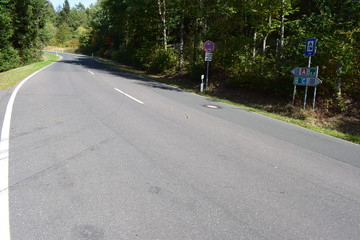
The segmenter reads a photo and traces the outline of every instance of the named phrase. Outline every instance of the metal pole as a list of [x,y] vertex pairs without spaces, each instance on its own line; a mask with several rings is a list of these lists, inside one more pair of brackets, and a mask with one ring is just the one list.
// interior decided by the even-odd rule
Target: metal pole
[[[308,86],[306,86],[304,100],[304,104],[303,108],[305,111],[306,106],[306,102],[308,89]],[[311,56],[309,56],[308,67],[309,69],[311,65]]]
[[304,104],[303,108],[305,111],[306,103],[308,89],[308,86],[306,86],[304,100]]
[[209,61],[207,61],[206,64],[206,81],[205,90],[209,89],[208,88],[208,82],[209,68]]
[[292,106],[294,106],[295,97],[296,93],[296,85],[294,85],[293,97],[292,102]]
[[314,111],[315,107],[315,103],[317,88],[317,86],[315,86],[314,91],[313,104],[313,108],[312,108]]

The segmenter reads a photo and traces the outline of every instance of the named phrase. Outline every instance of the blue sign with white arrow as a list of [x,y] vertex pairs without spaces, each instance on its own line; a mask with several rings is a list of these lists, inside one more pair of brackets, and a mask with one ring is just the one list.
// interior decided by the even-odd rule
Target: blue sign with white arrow
[[305,52],[305,56],[314,56],[316,52],[316,45],[317,39],[313,39],[315,38],[311,39],[307,39],[306,41]]

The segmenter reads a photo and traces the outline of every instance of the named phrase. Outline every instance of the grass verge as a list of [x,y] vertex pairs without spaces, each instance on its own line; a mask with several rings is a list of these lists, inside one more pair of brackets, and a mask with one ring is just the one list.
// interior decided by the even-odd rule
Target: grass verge
[[43,60],[39,62],[33,63],[32,64],[21,67],[4,72],[0,73],[0,90],[5,90],[10,89],[23,79],[31,74],[52,63],[58,60],[60,58],[57,56],[52,54],[44,53],[43,56]]
[[241,104],[236,103],[231,101],[218,98],[212,96],[204,95],[207,97],[211,98],[215,100],[229,104],[246,109],[247,110],[255,112],[266,116],[286,122],[300,126],[314,131],[328,135],[345,140],[355,143],[360,144],[360,135],[357,135],[345,133],[338,131],[326,128],[315,126],[309,123],[304,120],[293,118],[270,112],[268,112],[264,110],[251,107]]
[[[215,100],[243,108],[263,115],[283,121],[303,127],[314,131],[328,135],[345,140],[355,143],[360,144],[360,135],[346,133],[336,130],[317,126],[308,122],[305,120],[286,116],[276,113],[257,108],[252,107],[245,104],[242,104],[209,95],[201,94],[202,95]],[[111,67],[117,69],[145,77],[180,88],[184,89],[188,91],[200,94],[196,89],[187,87],[181,84],[182,83],[178,84],[172,80],[170,80],[164,76],[152,75],[147,74],[143,71],[138,70],[125,65],[120,64],[110,60],[99,58],[97,58],[98,61]]]

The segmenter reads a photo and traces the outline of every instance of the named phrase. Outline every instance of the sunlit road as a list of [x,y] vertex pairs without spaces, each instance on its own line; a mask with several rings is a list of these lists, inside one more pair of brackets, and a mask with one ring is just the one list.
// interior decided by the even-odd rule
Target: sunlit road
[[[11,120],[9,158],[9,204],[11,240],[117,239],[200,239],[267,239],[271,240],[292,239],[314,239],[339,240],[360,238],[360,146],[314,132],[162,84],[128,74],[114,71],[87,57],[62,53],[63,59],[38,73],[22,86],[15,99]],[[11,92],[1,94],[1,115],[5,112],[6,103]]]

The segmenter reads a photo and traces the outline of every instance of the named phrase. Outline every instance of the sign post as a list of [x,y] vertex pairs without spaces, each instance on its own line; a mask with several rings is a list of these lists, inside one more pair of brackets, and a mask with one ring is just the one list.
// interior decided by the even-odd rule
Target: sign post
[[[316,51],[316,45],[317,39],[313,38],[312,39],[308,39],[306,40],[305,49],[305,56],[309,56],[308,67],[309,69],[311,66],[311,57],[315,55]],[[303,107],[305,110],[306,105],[306,101],[307,97],[308,86],[306,86],[305,93],[304,101],[304,105]],[[315,93],[316,91],[316,86],[314,91]]]
[[215,48],[215,46],[214,42],[210,41],[206,41],[204,44],[205,55],[206,69],[206,75],[205,90],[207,90],[208,86],[208,81],[209,69],[209,65],[210,61],[212,61],[213,52]]
[[209,76],[208,78],[209,74],[209,63],[211,62],[207,61],[206,62],[206,75],[205,90],[209,89],[208,88],[208,82]]
[[305,45],[305,53],[304,55],[309,57],[308,63],[308,67],[298,67],[291,70],[291,73],[295,76],[293,81],[294,87],[293,97],[292,101],[292,105],[294,105],[296,91],[296,87],[297,85],[304,86],[306,87],[305,92],[303,108],[305,109],[306,105],[308,89],[309,86],[314,87],[313,108],[314,111],[315,107],[315,102],[317,89],[317,85],[321,84],[323,82],[317,77],[318,75],[318,67],[312,68],[311,67],[311,57],[315,55],[316,51],[316,47],[317,39],[313,38],[311,39],[307,39]]
[[315,104],[316,92],[317,85],[321,84],[323,82],[317,77],[318,75],[318,67],[313,68],[305,67],[299,67],[295,68],[290,71],[294,76],[293,82],[294,86],[294,89],[292,105],[294,102],[296,91],[296,86],[304,86],[306,87],[305,91],[304,104],[304,110],[306,105],[307,91],[308,87],[315,87],[314,91],[313,108],[314,109],[315,108]]
[[206,52],[210,52],[210,53],[214,51],[215,47],[215,46],[214,42],[210,41],[206,41],[204,44],[204,49]]
[[315,107],[315,103],[317,88],[317,86],[315,86],[314,88],[314,92],[313,103],[312,108],[314,111]]

